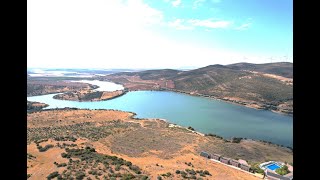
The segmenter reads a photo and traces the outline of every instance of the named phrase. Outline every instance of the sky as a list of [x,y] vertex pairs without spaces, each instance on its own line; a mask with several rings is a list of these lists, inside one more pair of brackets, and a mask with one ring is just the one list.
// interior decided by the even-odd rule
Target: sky
[[293,0],[89,0],[27,0],[27,68],[34,68],[131,68],[148,69],[171,68],[196,68],[216,64],[229,64],[241,62],[257,63],[284,62],[293,62]]

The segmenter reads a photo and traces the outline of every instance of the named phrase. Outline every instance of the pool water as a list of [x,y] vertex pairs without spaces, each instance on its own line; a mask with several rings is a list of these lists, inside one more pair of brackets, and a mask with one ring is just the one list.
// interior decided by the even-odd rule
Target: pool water
[[281,167],[276,164],[272,164],[272,165],[267,166],[267,168],[273,171]]

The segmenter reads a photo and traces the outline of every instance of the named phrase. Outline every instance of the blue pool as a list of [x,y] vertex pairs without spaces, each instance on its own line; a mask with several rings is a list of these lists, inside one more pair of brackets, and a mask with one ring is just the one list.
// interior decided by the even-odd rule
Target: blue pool
[[275,170],[281,167],[276,164],[272,164],[268,166],[267,167],[267,168],[274,171]]

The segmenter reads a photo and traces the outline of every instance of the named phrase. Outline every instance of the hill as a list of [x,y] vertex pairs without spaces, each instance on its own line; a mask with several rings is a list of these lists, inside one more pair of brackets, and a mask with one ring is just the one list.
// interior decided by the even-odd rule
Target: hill
[[261,64],[239,63],[238,64],[224,65],[212,65],[197,69],[186,71],[182,71],[169,69],[155,70],[151,70],[136,72],[132,72],[118,73],[106,76],[105,79],[120,83],[130,90],[171,90],[191,94],[221,99],[252,107],[271,110],[291,114],[293,111],[292,105],[293,97],[292,79],[293,65],[292,63],[275,63]]
[[245,70],[261,72],[278,75],[281,76],[289,78],[292,78],[293,76],[293,63],[285,62],[281,62],[279,63],[275,63],[259,64],[241,63],[234,64],[228,65],[228,67],[238,70]]
[[[293,163],[292,150],[272,144],[250,140],[241,140],[237,142],[232,142],[213,136],[203,136],[181,127],[172,126],[167,122],[161,120],[147,119],[134,119],[134,113],[112,110],[89,110],[70,108],[43,110],[32,113],[27,113],[27,172],[31,179],[45,179],[49,177],[60,179],[98,179],[156,179],[160,175],[164,179],[250,179],[261,179],[256,176],[212,161],[208,161],[199,155],[201,151],[216,153],[229,158],[246,160],[249,165],[253,166],[257,163],[272,160]],[[195,173],[175,173],[178,171],[187,171],[194,169]],[[205,175],[200,171],[209,171]]]
[[93,89],[97,88],[97,86],[93,85],[76,82],[67,82],[63,80],[78,80],[78,78],[74,78],[56,77],[28,77],[27,80],[27,96],[45,95],[46,94],[56,93],[74,91]]

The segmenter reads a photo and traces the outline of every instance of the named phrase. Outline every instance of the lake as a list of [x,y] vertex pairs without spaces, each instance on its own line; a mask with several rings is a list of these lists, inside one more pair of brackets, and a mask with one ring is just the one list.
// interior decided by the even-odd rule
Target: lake
[[122,90],[125,88],[122,85],[118,84],[117,84],[110,82],[95,80],[80,80],[78,81],[70,81],[73,82],[78,82],[87,83],[99,86],[100,87],[94,90],[98,91],[109,91]]
[[[133,112],[137,113],[137,118],[161,118],[166,119],[170,122],[183,126],[191,126],[197,131],[204,133],[211,133],[216,134],[225,138],[238,137],[244,137],[254,139],[269,141],[274,143],[292,147],[293,139],[293,120],[292,116],[275,113],[270,111],[254,109],[217,100],[183,94],[179,93],[163,91],[133,91],[117,98],[105,101],[89,102],[81,102],[52,99],[55,94],[27,97],[28,101],[36,101],[45,103],[50,105],[45,109],[52,108],[60,108],[69,107],[93,109],[114,109]],[[113,91],[121,87],[117,86],[113,86]]]

